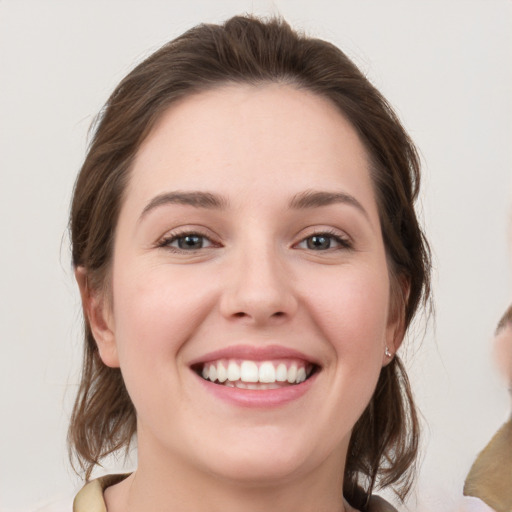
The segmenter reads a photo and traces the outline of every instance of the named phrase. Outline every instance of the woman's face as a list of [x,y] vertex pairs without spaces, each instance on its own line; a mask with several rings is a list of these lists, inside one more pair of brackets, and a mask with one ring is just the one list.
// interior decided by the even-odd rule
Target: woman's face
[[155,465],[160,460],[175,461],[193,470],[237,480],[278,481],[314,471],[341,474],[351,430],[371,398],[385,357],[386,344],[393,352],[397,325],[390,319],[390,286],[387,264],[366,152],[354,129],[330,102],[313,94],[283,85],[227,86],[195,95],[171,106],[138,151],[117,226],[112,271],[112,301],[94,327],[103,360],[109,365],[120,367],[137,412],[139,464]]

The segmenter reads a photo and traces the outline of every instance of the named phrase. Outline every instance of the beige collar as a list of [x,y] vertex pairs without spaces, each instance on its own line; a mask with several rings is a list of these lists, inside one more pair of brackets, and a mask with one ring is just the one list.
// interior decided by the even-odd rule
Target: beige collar
[[120,482],[129,476],[129,474],[121,474],[117,475],[108,475],[88,482],[79,492],[76,496],[73,503],[73,512],[107,512],[106,506],[103,495],[105,489]]

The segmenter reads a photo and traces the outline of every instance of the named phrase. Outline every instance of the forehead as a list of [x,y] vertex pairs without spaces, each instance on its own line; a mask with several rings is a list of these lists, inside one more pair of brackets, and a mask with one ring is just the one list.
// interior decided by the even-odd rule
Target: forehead
[[138,151],[133,167],[128,193],[149,196],[161,192],[163,188],[201,188],[208,190],[222,188],[257,189],[260,185],[270,191],[271,185],[298,189],[350,188],[351,193],[373,197],[367,152],[354,128],[331,101],[305,90],[282,84],[268,84],[259,86],[241,85],[229,85],[192,95],[173,104],[161,117]]

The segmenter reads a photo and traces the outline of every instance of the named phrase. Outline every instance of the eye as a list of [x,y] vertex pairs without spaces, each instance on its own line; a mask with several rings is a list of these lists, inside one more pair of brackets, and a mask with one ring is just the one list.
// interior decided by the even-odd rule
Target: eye
[[175,251],[195,251],[211,247],[215,245],[209,238],[202,234],[193,232],[188,232],[184,233],[180,233],[174,234],[163,239],[158,245]]
[[316,233],[300,241],[297,247],[315,251],[323,251],[335,249],[348,249],[352,248],[351,242],[346,238],[334,233]]

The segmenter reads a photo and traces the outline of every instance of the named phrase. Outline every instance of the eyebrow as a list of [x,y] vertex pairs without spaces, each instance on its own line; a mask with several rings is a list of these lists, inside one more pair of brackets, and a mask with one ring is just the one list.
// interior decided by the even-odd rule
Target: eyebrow
[[[177,191],[156,195],[144,208],[139,218],[139,222],[152,210],[164,205],[171,204],[189,205],[196,208],[215,209],[224,209],[228,207],[228,202],[224,197],[209,192],[195,191],[183,192]],[[308,190],[295,195],[289,203],[289,208],[294,209],[305,209],[326,206],[338,203],[345,204],[355,207],[369,220],[368,214],[359,201],[352,195],[342,192],[336,192]]]
[[305,209],[326,206],[338,203],[345,204],[355,207],[358,210],[369,220],[369,215],[360,202],[352,195],[342,192],[317,191],[313,190],[309,190],[298,194],[292,198],[289,206],[293,209]]
[[207,192],[197,191],[184,192],[174,191],[155,196],[144,208],[139,218],[139,221],[143,219],[150,211],[158,207],[169,204],[174,204],[187,205],[198,208],[215,209],[223,209],[227,207],[227,200],[221,196]]

